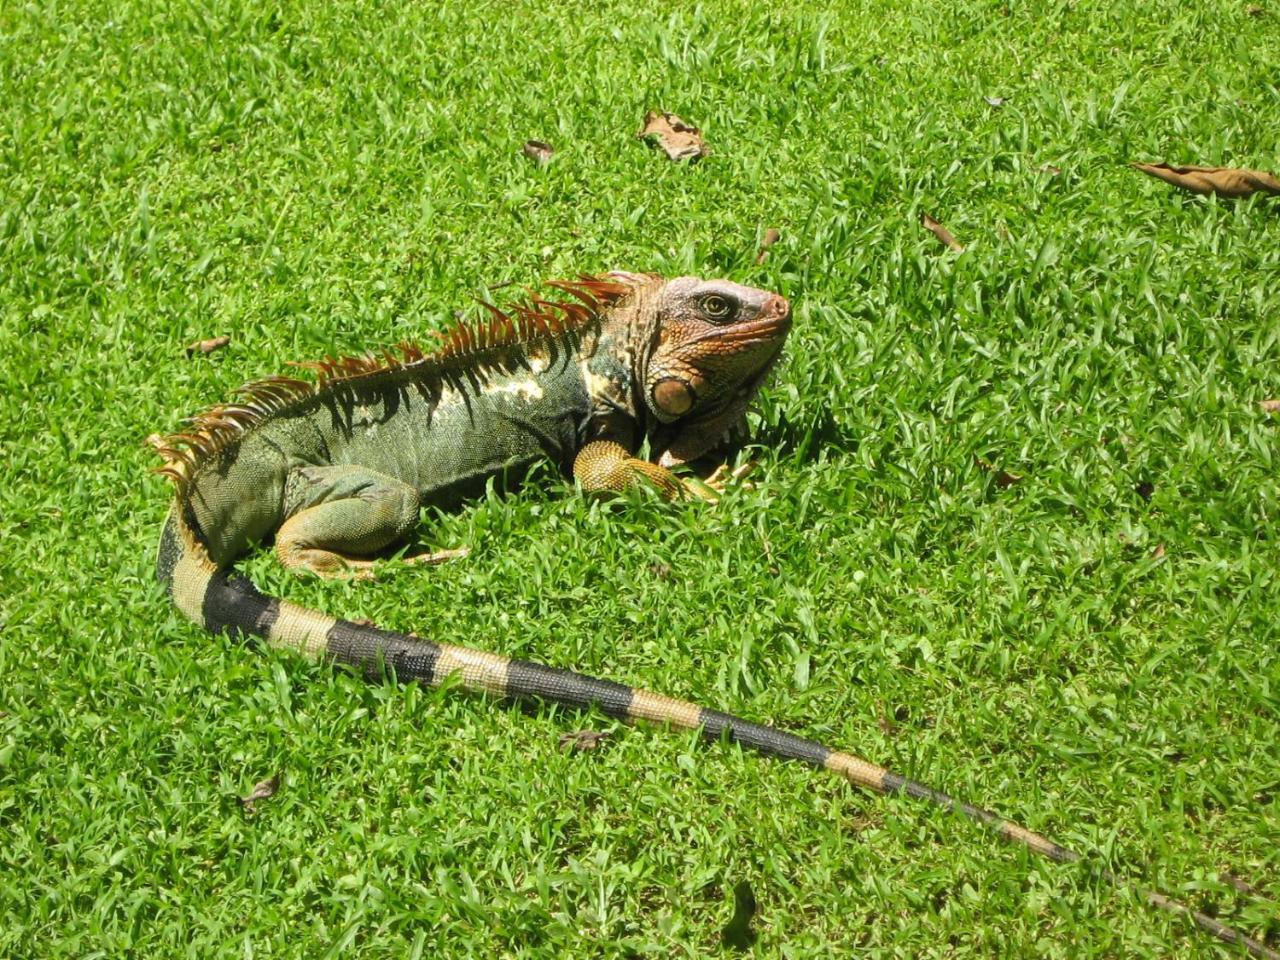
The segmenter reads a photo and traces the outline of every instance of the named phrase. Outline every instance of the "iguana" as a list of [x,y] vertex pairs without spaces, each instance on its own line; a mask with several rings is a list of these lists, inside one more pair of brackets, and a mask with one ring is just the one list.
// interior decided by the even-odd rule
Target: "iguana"
[[[668,500],[708,490],[671,472],[718,449],[742,424],[747,407],[777,361],[791,325],[791,307],[782,296],[720,280],[613,273],[548,284],[570,300],[549,300],[535,294],[505,311],[486,303],[487,319],[454,327],[432,353],[406,343],[385,356],[329,359],[304,365],[318,374],[313,381],[277,376],[248,384],[236,398],[193,418],[185,432],[151,440],[176,491],[159,543],[156,574],[181,614],[213,633],[241,633],[315,657],[352,664],[374,678],[389,670],[399,679],[437,685],[453,677],[467,690],[511,698],[536,698],[578,708],[593,706],[614,717],[668,724],[828,769],[859,785],[884,794],[905,793],[967,816],[1041,855],[1064,863],[1081,857],[1036,832],[852,755],[772,727],[609,680],[340,619],[264,595],[230,566],[256,543],[272,539],[283,566],[330,576],[369,576],[375,553],[402,540],[418,521],[420,506],[454,506],[495,478],[519,479],[535,462],[550,460],[567,469],[584,490],[620,492],[646,484]],[[1278,957],[1270,948],[1153,891],[1142,891],[1150,902],[1191,917],[1222,939],[1243,945],[1257,956]],[[428,562],[458,555],[447,551],[408,558]]]

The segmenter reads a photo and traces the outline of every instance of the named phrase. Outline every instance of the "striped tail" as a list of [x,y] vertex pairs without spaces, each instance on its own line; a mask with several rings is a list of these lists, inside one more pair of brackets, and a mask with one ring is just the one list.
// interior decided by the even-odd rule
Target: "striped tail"
[[[261,638],[270,645],[355,666],[374,681],[389,673],[399,680],[437,686],[454,679],[467,691],[517,699],[537,699],[579,709],[594,707],[618,719],[648,721],[700,732],[709,741],[724,737],[765,754],[800,761],[835,772],[852,783],[886,795],[902,793],[962,815],[985,826],[1004,838],[1057,862],[1076,862],[1083,856],[1013,822],[862,759],[781,730],[673,698],[569,670],[433,641],[336,618],[262,594],[251,582],[216,566],[174,508],[165,524],[158,553],[156,572],[182,614],[212,633],[244,634]],[[1280,953],[1201,912],[1149,889],[1134,887],[1153,906],[1187,916],[1222,941],[1243,946],[1252,956],[1280,960]],[[1104,869],[1100,875],[1119,886],[1127,882]]]

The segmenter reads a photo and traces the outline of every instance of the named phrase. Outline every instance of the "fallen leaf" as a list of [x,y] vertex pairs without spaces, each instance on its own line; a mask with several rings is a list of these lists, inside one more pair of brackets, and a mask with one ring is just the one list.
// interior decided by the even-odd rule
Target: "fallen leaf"
[[1262,171],[1240,168],[1228,168],[1197,166],[1172,166],[1164,163],[1154,164],[1133,163],[1134,168],[1173,185],[1198,194],[1211,194],[1231,198],[1244,197],[1260,191],[1273,195],[1280,195],[1280,181],[1272,174]]
[[256,783],[249,795],[239,798],[247,811],[253,812],[255,808],[255,802],[272,797],[278,790],[281,778],[280,773],[274,776]]
[[883,704],[878,704],[877,709],[877,723],[882,732],[890,737],[896,733],[897,726],[885,710]]
[[1249,16],[1254,17],[1261,17],[1264,13],[1264,9],[1260,6],[1256,4],[1247,5],[1244,12]]
[[572,752],[583,752],[596,750],[604,740],[611,735],[606,731],[596,731],[584,730],[571,733],[562,734],[559,738],[559,745],[560,749]]
[[672,569],[669,564],[661,563],[652,563],[648,565],[648,570],[651,575],[658,579],[665,579],[671,575]]
[[534,139],[529,139],[523,146],[522,151],[523,155],[531,159],[539,166],[545,165],[550,159],[554,152],[553,148],[549,143]]
[[646,113],[644,125],[637,135],[638,139],[660,146],[672,161],[688,160],[694,163],[710,152],[701,135],[701,131],[674,114],[663,111],[651,110]]
[[741,881],[734,887],[734,913],[730,921],[722,930],[722,940],[726,946],[741,950],[749,949],[757,938],[757,934],[751,928],[751,923],[757,911],[757,902],[749,882]]
[[762,264],[767,258],[769,248],[779,240],[780,234],[778,230],[774,228],[768,228],[765,233],[760,243],[760,247],[755,261],[757,265]]
[[995,474],[995,480],[998,486],[1003,489],[1014,485],[1022,480],[1023,476],[1001,468],[997,468],[994,464],[982,457],[975,457],[976,461],[979,467],[988,472]]
[[1056,166],[1048,164],[1043,164],[1036,170],[1053,175],[1058,175],[1062,173],[1062,169]]
[[1259,407],[1268,414],[1280,412],[1280,400],[1274,399],[1267,400],[1259,401]]
[[1006,98],[998,96],[985,96],[984,99],[986,103],[995,108],[999,108],[1006,102]]
[[1262,899],[1270,900],[1265,893],[1242,878],[1230,872],[1227,872],[1222,875],[1222,879],[1229,885],[1238,891],[1244,894]]
[[921,225],[931,232],[941,242],[949,248],[960,253],[965,249],[944,226],[926,213],[922,211],[920,219]]
[[231,341],[231,337],[225,335],[197,341],[186,346],[185,351],[188,357],[192,357],[197,353],[208,355],[228,345]]
[[1158,560],[1163,558],[1165,556],[1166,550],[1165,544],[1162,542],[1152,551],[1152,559]]

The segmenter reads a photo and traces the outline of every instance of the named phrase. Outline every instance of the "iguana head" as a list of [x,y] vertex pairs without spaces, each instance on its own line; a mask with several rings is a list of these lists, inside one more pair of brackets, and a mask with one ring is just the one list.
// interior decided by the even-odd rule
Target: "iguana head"
[[741,419],[749,403],[780,354],[791,324],[790,304],[783,296],[728,281],[681,277],[666,282],[650,300],[655,318],[651,344],[642,372],[644,400],[654,418],[666,427],[660,430],[664,447],[659,462],[666,466],[692,460],[713,449]]

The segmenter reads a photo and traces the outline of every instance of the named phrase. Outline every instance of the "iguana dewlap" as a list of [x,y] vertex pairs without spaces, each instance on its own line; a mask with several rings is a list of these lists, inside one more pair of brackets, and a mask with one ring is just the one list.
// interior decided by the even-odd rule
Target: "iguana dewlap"
[[[366,572],[372,554],[405,538],[425,505],[448,506],[482,490],[491,477],[517,478],[538,460],[558,463],[587,490],[620,491],[645,483],[669,499],[682,495],[686,485],[669,469],[712,453],[740,426],[748,405],[779,356],[792,321],[788,302],[779,295],[724,281],[617,273],[550,284],[573,300],[554,303],[536,296],[506,313],[491,307],[487,322],[454,328],[432,354],[403,344],[396,356],[332,359],[313,364],[316,382],[276,376],[244,387],[238,399],[196,417],[187,431],[153,442],[177,491],[158,545],[157,572],[180,612],[209,631],[247,634],[310,655],[352,664],[375,677],[390,669],[398,678],[436,685],[455,677],[465,689],[506,697],[533,697],[575,707],[594,706],[615,717],[663,722],[833,770],[852,782],[883,793],[904,792],[963,814],[1053,860],[1072,861],[1078,855],[1023,827],[856,757],[765,725],[604,679],[344,620],[264,595],[228,568],[253,545],[274,538],[276,554],[290,567],[337,575]],[[1153,904],[1189,915],[1220,938],[1243,945],[1258,956],[1278,956],[1266,946],[1154,892],[1142,891]]]

